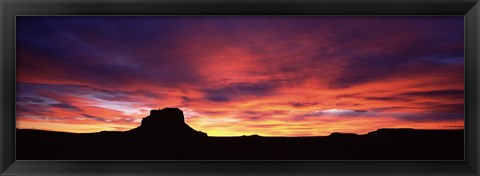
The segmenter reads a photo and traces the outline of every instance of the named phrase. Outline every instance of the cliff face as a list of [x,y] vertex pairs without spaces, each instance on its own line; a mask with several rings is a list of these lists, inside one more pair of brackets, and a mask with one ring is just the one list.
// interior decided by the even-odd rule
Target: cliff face
[[177,136],[188,137],[198,137],[207,136],[206,133],[201,132],[195,130],[185,123],[185,119],[183,113],[184,112],[177,108],[163,108],[165,109],[153,110],[150,111],[150,115],[142,119],[141,125],[136,128],[131,130],[130,132],[140,134],[160,136],[169,136],[173,137]]

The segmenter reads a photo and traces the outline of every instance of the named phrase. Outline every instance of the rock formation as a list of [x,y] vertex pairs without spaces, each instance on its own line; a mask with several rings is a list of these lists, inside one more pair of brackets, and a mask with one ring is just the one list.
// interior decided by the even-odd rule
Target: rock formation
[[165,109],[153,110],[150,111],[150,115],[142,119],[141,125],[136,128],[131,130],[130,132],[142,135],[169,136],[167,137],[205,137],[208,135],[200,131],[195,130],[185,123],[185,119],[183,113],[184,112],[177,108],[163,108]]

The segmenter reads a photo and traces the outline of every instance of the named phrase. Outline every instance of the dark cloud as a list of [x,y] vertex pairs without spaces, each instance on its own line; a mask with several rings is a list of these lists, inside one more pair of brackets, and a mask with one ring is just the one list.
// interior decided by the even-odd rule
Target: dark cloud
[[186,96],[181,96],[182,104],[184,105],[188,105],[195,100]]
[[374,108],[370,109],[370,111],[375,112],[380,112],[393,111],[398,110],[413,109],[408,107],[392,106],[392,107],[388,107]]
[[462,90],[450,89],[451,90],[446,90],[424,91],[410,91],[398,94],[387,96],[382,97],[368,96],[361,96],[360,94],[346,95],[336,96],[339,97],[358,98],[362,98],[366,100],[383,101],[388,101],[403,102],[412,101],[416,98],[421,97],[438,98],[453,99],[463,99],[464,95],[464,91]]
[[110,122],[111,121],[104,118],[94,116],[86,114],[82,114],[82,116],[83,116],[90,119],[98,121],[106,122]]
[[393,117],[404,120],[419,122],[428,122],[456,120],[463,120],[464,118],[464,113],[450,113],[434,112],[430,112],[426,111],[428,112],[414,113],[403,113],[393,114]]
[[260,116],[265,117],[269,117],[275,115],[283,115],[289,112],[285,110],[273,110],[271,111],[242,111],[241,115],[249,116],[250,115]]
[[313,106],[318,105],[318,103],[316,102],[293,102],[289,103],[291,106],[298,107]]
[[458,41],[436,41],[439,42],[445,43],[447,42],[451,42],[455,43],[453,44],[446,45],[435,49],[439,51],[436,51],[432,52],[420,57],[420,60],[426,61],[431,63],[434,64],[453,64],[451,65],[458,64],[463,65],[464,61],[464,44]]
[[53,104],[49,104],[50,107],[60,108],[69,110],[74,111],[80,111],[80,109],[79,108],[69,104],[65,103],[55,103]]
[[48,106],[40,104],[34,104],[17,102],[16,107],[16,112],[17,116],[23,116],[27,115],[36,116],[44,116],[48,115],[52,113],[52,111],[48,109]]
[[403,93],[402,92],[401,96],[405,96],[422,97],[426,97],[445,98],[454,98],[452,99],[462,98],[463,100],[464,95],[464,91],[462,90],[458,90],[454,89],[452,90],[445,90],[427,91],[415,91]]
[[392,97],[364,97],[365,100],[370,100],[385,101],[407,101],[410,99],[402,97],[390,96]]
[[[71,80],[112,87],[135,83],[143,83],[147,82],[154,85],[175,85],[181,83],[194,83],[200,80],[199,76],[193,64],[187,64],[191,58],[184,57],[175,52],[183,35],[192,29],[189,25],[194,25],[170,18],[153,18],[147,17],[141,18],[123,17],[125,18],[107,17],[19,17],[17,23],[17,64],[20,71],[19,77],[24,77],[26,73],[34,73],[57,78],[62,77]],[[190,18],[179,18],[188,21]],[[33,54],[35,59],[31,59]],[[60,77],[57,73],[62,73]]]
[[254,120],[258,120],[272,117],[273,116],[280,115],[284,115],[288,113],[288,111],[282,110],[275,110],[271,111],[243,111],[238,114],[237,118],[241,119]]
[[206,99],[215,102],[227,102],[247,97],[258,97],[267,96],[273,94],[275,89],[277,85],[272,82],[265,82],[263,83],[235,83],[227,85],[227,86],[216,89],[209,89],[205,90]]
[[[442,23],[439,19],[427,18],[414,20],[414,19],[407,17],[405,18],[397,18],[395,22],[384,19],[362,18],[357,19],[357,22],[348,23],[342,27],[338,27],[335,37],[339,36],[341,38],[331,38],[338,45],[343,45],[349,58],[345,60],[346,66],[341,69],[341,73],[329,83],[331,88],[348,88],[357,85],[396,77],[426,73],[435,69],[435,63],[440,64],[463,64],[463,28],[455,27],[456,25],[463,26],[462,20],[451,18],[445,18]],[[376,28],[378,31],[372,33],[371,28]],[[362,25],[355,26],[351,24],[358,23]],[[391,31],[395,31],[393,36]],[[440,28],[443,30],[435,30]]]
[[30,119],[36,120],[49,121],[53,121],[57,122],[61,121],[70,120],[73,118],[62,117],[62,118],[51,116],[47,116],[31,115],[22,115],[22,116],[18,118],[23,119],[21,118]]
[[440,112],[458,113],[464,113],[464,107],[465,107],[464,103],[457,103],[453,104],[444,104],[436,105],[430,108],[436,110]]
[[[351,86],[368,82],[375,81],[386,78],[388,76],[395,72],[391,72],[399,67],[398,61],[399,60],[405,60],[402,58],[394,57],[386,55],[387,56],[358,56],[353,59],[349,60],[344,68],[342,68],[342,73],[329,84],[330,88],[338,89],[351,87]],[[392,58],[390,59],[383,59],[385,58]]]
[[361,94],[359,93],[356,93],[352,94],[342,94],[335,97],[339,98],[354,98],[359,96]]
[[28,102],[37,103],[41,103],[45,102],[45,100],[41,98],[35,97],[20,97],[15,101],[20,102]]
[[224,94],[214,93],[216,92],[210,92],[206,97],[207,100],[214,102],[228,102],[232,100]]
[[272,93],[272,92],[274,88],[274,84],[272,83],[234,83],[236,84],[231,84],[228,86],[220,89],[219,91],[224,92],[233,92],[248,95],[257,95],[261,96],[263,95]]
[[354,110],[354,112],[360,113],[367,112],[369,111],[367,110]]
[[243,113],[250,115],[256,115],[261,113],[263,112],[255,111],[243,111]]
[[[138,97],[153,98],[160,98],[162,95],[148,91],[122,91],[106,89],[96,87],[92,87],[83,85],[61,84],[50,84],[28,83],[21,83],[17,83],[18,96],[20,101],[41,101],[46,102],[47,100],[52,101],[61,101],[59,100],[51,99],[54,97],[44,97],[38,94],[43,94],[47,93],[67,95],[74,96],[86,96],[108,101],[136,101]],[[29,95],[31,97],[24,98]]]
[[262,118],[257,116],[256,116],[252,116],[247,119],[252,120],[258,120]]

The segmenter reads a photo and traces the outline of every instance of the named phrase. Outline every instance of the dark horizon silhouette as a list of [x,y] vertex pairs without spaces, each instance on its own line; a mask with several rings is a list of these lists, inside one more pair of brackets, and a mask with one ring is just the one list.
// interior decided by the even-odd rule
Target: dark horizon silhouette
[[124,132],[114,131],[105,131],[94,133],[71,133],[24,129],[17,129],[17,160],[160,160],[464,160],[464,130],[424,130],[401,128],[403,129],[379,129],[363,135],[348,133],[335,132],[327,136],[293,137],[267,137],[256,135],[232,137],[213,137],[203,132],[195,130],[185,123],[183,111],[177,108],[166,108],[150,111],[150,115],[142,119],[141,125],[136,128]]
[[[237,137],[250,136],[273,137],[325,137],[321,135],[307,136],[264,136],[256,134],[249,135],[231,136],[210,136],[205,132],[196,130],[189,126],[185,121],[185,117],[182,110],[178,108],[166,107],[161,109],[154,109],[150,110],[150,115],[142,119],[140,126],[128,130],[122,131],[102,131],[90,133],[78,133],[62,131],[54,131],[38,129],[16,129],[19,130],[23,130],[42,131],[59,133],[82,134],[88,134],[116,132],[127,132],[146,135],[147,134],[159,134],[169,136],[185,135],[185,133],[189,133],[193,135],[196,133],[201,136],[218,137]],[[393,130],[404,131],[419,130],[440,131],[443,129],[426,129],[404,128],[380,128],[375,131],[372,131],[366,134],[369,134],[378,131],[386,131]],[[336,131],[326,136],[345,135],[361,135],[363,134],[349,133],[345,133],[340,131]],[[170,131],[170,134],[164,133]],[[450,129],[445,131],[451,131]],[[462,129],[456,129],[459,130],[464,130]]]

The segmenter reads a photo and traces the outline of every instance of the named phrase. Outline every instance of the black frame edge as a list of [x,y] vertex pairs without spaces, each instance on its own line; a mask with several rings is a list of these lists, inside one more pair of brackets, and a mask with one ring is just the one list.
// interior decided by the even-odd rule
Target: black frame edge
[[479,158],[480,160],[480,148],[479,150],[480,143],[478,139],[480,138],[479,133],[480,122],[479,117],[480,112],[479,105],[480,98],[479,87],[480,50],[479,52],[480,44],[480,3],[475,4],[465,16],[465,36],[465,45],[466,72],[465,79],[467,80],[465,86],[465,93],[469,96],[465,96],[466,108],[466,113],[478,118],[466,118],[465,121],[466,139],[476,139],[478,141],[466,140],[466,152],[470,154],[466,156],[466,161],[478,175],[480,167]]
[[[361,2],[350,0],[303,0],[299,1],[287,0],[280,0],[276,2],[268,0],[248,0],[243,2],[238,0],[232,0],[228,2],[217,0],[202,1],[198,0],[142,0],[138,1],[128,0],[110,0],[104,1],[82,0],[70,0],[66,1],[54,0],[0,0],[0,9],[1,13],[0,28],[1,39],[0,48],[1,57],[0,68],[0,83],[1,87],[0,96],[0,175],[107,175],[130,174],[134,175],[143,174],[180,175],[233,175],[295,175],[299,173],[305,175],[446,175],[479,176],[480,163],[479,116],[480,112],[479,107],[480,96],[479,92],[480,44],[480,4],[478,0],[382,0],[366,0]],[[12,34],[14,30],[15,15],[72,15],[76,14],[93,15],[149,15],[173,15],[177,14],[194,15],[245,15],[249,14],[266,15],[282,14],[289,15],[311,15],[315,14],[346,15],[407,15],[411,14],[426,15],[465,15],[466,24],[465,29],[465,63],[466,67],[465,86],[466,117],[465,121],[466,145],[466,162],[445,162],[441,163],[421,162],[309,162],[205,162],[197,161],[177,162],[155,161],[148,162],[122,161],[116,162],[100,161],[96,162],[78,161],[65,162],[59,161],[15,161],[15,117],[15,95],[15,62],[15,38]],[[390,171],[409,168],[395,172]]]
[[366,162],[341,161],[335,162],[287,162],[263,161],[259,162],[245,161],[183,161],[179,162],[163,161],[119,161],[115,162],[103,161],[50,161],[46,162],[24,161],[17,161],[4,173],[7,175],[69,175],[103,175],[107,174],[114,175],[126,174],[139,175],[182,175],[186,176],[195,175],[299,175],[340,176],[347,175],[363,175],[410,176],[433,175],[440,176],[453,175],[472,176],[477,175],[463,162],[454,162],[424,163],[418,164],[415,162],[386,162],[382,161]]
[[16,13],[24,15],[69,15],[76,14],[99,15],[248,15],[252,14],[259,15],[313,15],[317,14],[334,15],[406,15],[411,14],[434,15],[463,15],[479,0],[372,0],[300,0],[296,1],[292,0],[237,0],[139,0],[135,1],[131,0],[63,0],[2,0],[8,3],[9,9],[15,9]]
[[14,13],[10,9],[6,8],[7,3],[3,1],[0,1],[1,19],[1,35],[2,41],[0,45],[1,47],[0,54],[1,52],[1,63],[0,65],[1,69],[0,76],[1,74],[0,83],[1,87],[0,96],[0,110],[1,114],[0,125],[0,138],[1,136],[0,145],[1,156],[0,163],[0,172],[4,172],[10,165],[14,163],[15,159],[15,118],[8,118],[11,117],[15,117],[13,112],[15,111],[14,106],[15,99],[14,92],[15,83],[14,72],[15,67],[14,62],[12,62],[10,58],[15,58],[14,51],[15,46],[14,39],[14,35],[9,35],[10,32],[14,31],[14,25],[8,25],[14,23],[13,18]]

